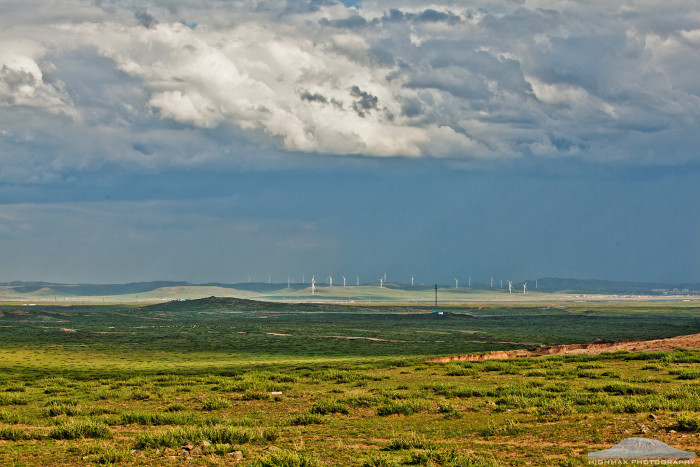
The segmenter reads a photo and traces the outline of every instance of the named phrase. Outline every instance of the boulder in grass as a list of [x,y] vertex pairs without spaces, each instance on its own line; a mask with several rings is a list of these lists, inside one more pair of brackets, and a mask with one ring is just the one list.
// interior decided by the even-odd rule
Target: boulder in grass
[[188,441],[180,448],[183,450],[188,452],[194,449],[195,447],[194,443],[192,441]]
[[588,454],[588,458],[593,459],[692,459],[697,457],[694,452],[679,450],[657,440],[642,438],[627,438],[609,449],[593,452]]

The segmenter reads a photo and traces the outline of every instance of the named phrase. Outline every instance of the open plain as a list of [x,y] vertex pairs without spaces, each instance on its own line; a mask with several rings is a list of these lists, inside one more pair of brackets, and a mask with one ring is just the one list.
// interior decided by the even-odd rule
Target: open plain
[[[691,337],[669,348],[638,345],[640,352],[610,346],[607,351],[517,358],[519,352],[563,345],[672,338],[700,333],[700,308],[696,302],[635,300],[444,303],[435,311],[429,304],[387,299],[381,303],[285,303],[209,297],[144,305],[103,304],[99,297],[87,306],[9,303],[0,307],[0,461],[5,465],[167,465],[187,460],[190,465],[448,465],[585,465],[587,452],[605,449],[632,435],[657,439],[679,449],[697,451],[700,441],[700,352]],[[430,362],[430,358],[512,351],[503,360]]]

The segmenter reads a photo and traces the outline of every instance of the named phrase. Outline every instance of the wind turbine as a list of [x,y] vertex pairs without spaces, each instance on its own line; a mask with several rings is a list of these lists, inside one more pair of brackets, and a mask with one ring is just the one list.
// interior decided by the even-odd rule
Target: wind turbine
[[381,276],[379,279],[380,284],[380,288],[383,288],[383,279]]
[[383,277],[383,281],[386,282],[387,278],[387,273],[385,272]]
[[413,288],[414,284],[414,277],[412,274],[411,279],[411,285]]
[[343,277],[343,287],[347,286],[346,285],[346,280],[345,276],[341,276]]
[[491,275],[490,283],[490,287],[493,288],[493,278]]
[[538,281],[536,278],[536,290],[538,287]]
[[332,276],[329,276],[329,281],[330,281],[329,285],[331,288],[333,283],[332,279]]
[[508,284],[509,294],[512,293],[512,281],[508,280]]
[[527,283],[526,281],[523,285],[523,294],[525,294],[527,289]]
[[468,286],[471,287],[471,277],[469,274],[468,282]]
[[315,275],[312,275],[312,279],[311,284],[312,295],[316,294],[315,293],[316,288],[315,285]]
[[359,280],[359,275],[356,275],[356,286],[359,286],[360,285]]
[[288,287],[286,288],[290,288],[290,279],[288,276]]
[[458,279],[456,278],[454,278],[455,282],[455,287],[457,290],[458,286]]

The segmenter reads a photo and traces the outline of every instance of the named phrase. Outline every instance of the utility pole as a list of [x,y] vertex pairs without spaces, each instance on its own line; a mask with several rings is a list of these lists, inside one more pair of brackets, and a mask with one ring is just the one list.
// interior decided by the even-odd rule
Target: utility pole
[[436,311],[437,309],[437,295],[438,287],[436,283],[435,285],[435,303],[433,311]]

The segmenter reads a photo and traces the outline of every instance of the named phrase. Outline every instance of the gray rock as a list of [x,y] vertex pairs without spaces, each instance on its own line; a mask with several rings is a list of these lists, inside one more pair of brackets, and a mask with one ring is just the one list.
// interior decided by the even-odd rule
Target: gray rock
[[589,453],[587,458],[600,459],[688,459],[697,458],[694,452],[678,450],[660,441],[651,439],[641,438],[627,438],[614,446],[605,450]]

